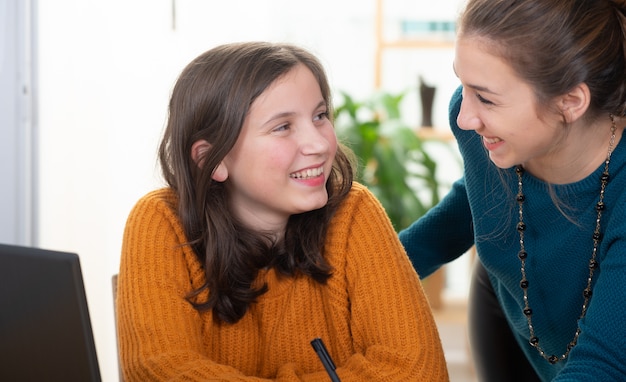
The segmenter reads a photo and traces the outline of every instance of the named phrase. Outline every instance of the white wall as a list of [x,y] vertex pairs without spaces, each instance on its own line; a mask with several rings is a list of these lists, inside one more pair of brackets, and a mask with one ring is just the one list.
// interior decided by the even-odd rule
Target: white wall
[[31,12],[31,1],[17,0],[0,0],[0,180],[0,243],[27,245],[32,244],[34,234],[33,229],[34,206],[32,193],[34,176],[33,159],[33,127],[32,114],[33,94],[32,77]]
[[[239,40],[295,41],[317,53],[327,67],[333,88],[347,91],[359,97],[371,94],[374,83],[374,0],[321,0],[305,3],[287,0],[232,0],[228,1],[188,0],[65,0],[43,1],[38,2],[40,107],[39,200],[39,245],[44,248],[74,251],[80,254],[103,378],[106,382],[118,380],[110,277],[118,270],[121,239],[126,217],[134,202],[145,193],[160,185],[156,163],[156,148],[164,125],[169,92],[180,70],[194,57],[217,44]],[[447,99],[456,84],[451,68],[451,52],[443,52],[441,57],[400,63],[395,73],[407,72],[405,79],[389,86],[399,89],[414,83],[421,69],[436,73],[440,82],[435,114],[435,122],[445,127]],[[436,4],[423,1],[411,1],[409,6],[430,9]]]

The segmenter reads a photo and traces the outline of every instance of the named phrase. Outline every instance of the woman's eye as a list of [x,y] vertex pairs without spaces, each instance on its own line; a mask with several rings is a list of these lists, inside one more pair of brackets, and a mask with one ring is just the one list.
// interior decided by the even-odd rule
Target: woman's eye
[[490,101],[486,99],[479,94],[477,92],[476,96],[481,103],[488,105],[492,105],[494,104]]

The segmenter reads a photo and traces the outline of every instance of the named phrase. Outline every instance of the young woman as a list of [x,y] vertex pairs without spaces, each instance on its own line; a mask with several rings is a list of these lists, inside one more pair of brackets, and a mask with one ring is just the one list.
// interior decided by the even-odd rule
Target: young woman
[[475,243],[478,256],[470,298],[470,341],[480,381],[609,381],[626,380],[626,196],[626,144],[623,140],[626,107],[625,2],[604,0],[469,0],[460,21],[453,68],[463,85],[451,99],[450,122],[464,160],[464,176],[437,207],[399,235],[420,275],[426,276],[442,264],[456,258]]
[[337,143],[333,126],[330,91],[323,68],[311,53],[289,44],[234,43],[214,48],[196,58],[182,72],[172,92],[167,127],[160,148],[160,161],[168,187],[151,192],[139,201],[129,216],[125,233],[119,278],[117,304],[120,359],[126,381],[171,380],[234,380],[323,381],[329,378],[310,342],[317,337],[324,340],[342,381],[444,381],[449,379],[437,330],[418,278],[381,205],[365,187],[353,182],[353,171],[348,150]]

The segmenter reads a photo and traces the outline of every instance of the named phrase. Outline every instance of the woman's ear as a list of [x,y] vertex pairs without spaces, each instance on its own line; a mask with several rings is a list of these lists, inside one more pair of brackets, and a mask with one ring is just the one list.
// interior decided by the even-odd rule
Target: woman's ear
[[588,109],[590,104],[590,91],[588,87],[585,83],[581,83],[559,98],[559,107],[567,123],[573,123],[584,115]]
[[[200,169],[203,167],[206,154],[211,148],[212,146],[208,141],[204,140],[199,140],[194,142],[191,149],[191,155],[192,159]],[[228,177],[228,172],[226,167],[222,161],[213,172],[211,176],[212,179],[218,182],[224,182]]]

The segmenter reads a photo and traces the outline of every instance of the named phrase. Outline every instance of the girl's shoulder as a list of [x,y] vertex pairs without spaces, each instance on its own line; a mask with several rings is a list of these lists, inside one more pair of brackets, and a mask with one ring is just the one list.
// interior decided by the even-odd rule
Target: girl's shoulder
[[138,199],[130,213],[142,212],[148,210],[154,211],[155,210],[166,212],[170,211],[176,213],[178,204],[178,198],[174,190],[170,188],[160,188],[149,192]]
[[149,192],[139,199],[132,208],[128,216],[126,224],[127,230],[133,228],[144,229],[159,229],[164,225],[171,227],[179,235],[182,231],[182,224],[178,214],[178,198],[175,191],[170,188],[161,188]]
[[374,207],[381,204],[380,203],[373,193],[364,185],[358,182],[354,181],[349,192],[347,196],[340,207],[338,212],[341,211],[347,212],[348,211],[353,211],[361,207],[369,208]]
[[161,188],[150,191],[144,195],[138,200],[137,204],[146,204],[155,205],[164,204],[168,205],[172,207],[176,207],[178,198],[175,191],[172,188],[166,187]]
[[352,231],[353,233],[362,230],[371,234],[371,232],[384,231],[384,227],[391,227],[388,217],[381,203],[376,197],[371,190],[362,184],[354,181],[347,197],[343,201],[333,217],[331,221],[331,231],[338,229]]

